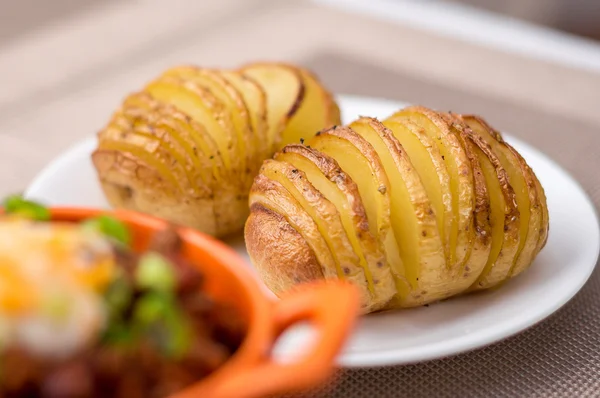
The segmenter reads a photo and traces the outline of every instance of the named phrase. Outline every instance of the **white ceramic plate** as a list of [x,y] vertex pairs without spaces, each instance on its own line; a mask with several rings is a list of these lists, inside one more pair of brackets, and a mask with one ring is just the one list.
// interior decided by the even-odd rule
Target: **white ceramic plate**
[[[364,316],[339,359],[341,366],[373,366],[409,363],[443,357],[484,346],[520,332],[553,313],[568,301],[584,284],[592,272],[598,257],[600,237],[597,217],[592,204],[577,182],[552,161],[530,146],[511,137],[506,139],[516,147],[535,171],[546,190],[550,215],[550,234],[548,243],[529,270],[499,290],[457,298],[422,308]],[[95,138],[91,137],[64,153],[39,174],[26,192],[27,196],[50,205],[70,205],[107,207],[97,181],[90,159],[90,154],[95,145]],[[340,97],[340,103],[345,122],[355,119],[359,114],[383,118],[404,105],[399,103],[360,97]],[[277,348],[278,355],[285,360],[297,355],[305,345],[311,330],[299,327],[284,335]],[[247,259],[243,241],[239,239],[229,243]],[[90,126],[91,132],[99,126]]]

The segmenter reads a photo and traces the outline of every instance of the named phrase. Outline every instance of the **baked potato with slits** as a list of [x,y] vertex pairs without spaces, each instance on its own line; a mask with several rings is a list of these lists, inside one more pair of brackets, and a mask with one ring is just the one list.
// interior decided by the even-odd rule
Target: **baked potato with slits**
[[534,173],[517,151],[504,141],[501,135],[479,117],[438,112],[422,107],[413,106],[400,110],[381,122],[374,118],[362,117],[347,126],[336,126],[323,130],[304,144],[288,144],[262,165],[250,193],[250,214],[245,227],[246,244],[250,257],[265,283],[277,294],[308,280],[341,278],[353,282],[361,291],[363,312],[418,306],[468,292],[496,287],[527,269],[547,241],[549,221],[544,191]]
[[169,69],[138,92],[128,96],[107,125],[98,133],[98,147],[91,156],[105,195],[112,206],[144,212],[184,225],[193,227],[215,236],[223,236],[241,230],[248,214],[248,193],[262,162],[285,144],[298,141],[299,137],[340,123],[339,109],[332,97],[315,76],[305,69],[281,63],[256,63],[234,70],[205,69],[192,66],[182,66]]

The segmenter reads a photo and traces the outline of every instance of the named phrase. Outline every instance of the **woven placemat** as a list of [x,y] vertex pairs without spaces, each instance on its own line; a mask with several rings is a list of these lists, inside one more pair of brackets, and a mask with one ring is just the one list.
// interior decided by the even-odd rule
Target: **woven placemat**
[[[314,397],[505,397],[600,397],[600,267],[597,267],[587,284],[567,305],[547,319],[516,336],[485,348],[448,358],[413,365],[363,369],[349,369],[339,370],[333,380],[323,388],[300,395]],[[565,118],[534,107],[482,96],[476,93],[460,91],[397,73],[344,56],[328,54],[316,57],[307,63],[336,92],[382,97],[426,105],[434,108],[482,114],[495,126],[532,144],[557,161],[577,179],[591,196],[598,209],[600,202],[600,127]]]

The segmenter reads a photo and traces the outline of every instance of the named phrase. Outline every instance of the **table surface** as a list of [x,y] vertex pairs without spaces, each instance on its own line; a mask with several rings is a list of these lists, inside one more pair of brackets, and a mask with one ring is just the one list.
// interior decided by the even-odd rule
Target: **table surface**
[[[0,165],[0,196],[23,190],[40,169],[67,147],[99,130],[125,94],[136,89],[169,65],[189,63],[225,67],[262,59],[294,61],[313,69],[334,92],[384,97],[460,112],[483,114],[492,124],[538,147],[571,172],[591,195],[596,205],[600,205],[600,133],[600,44],[458,7],[390,0],[357,1],[321,0],[313,2],[264,0],[176,1],[149,0],[144,2],[124,1],[103,2],[63,17],[24,35],[0,43]],[[518,336],[477,351],[442,360],[409,366],[374,369],[341,370],[332,383],[307,395],[349,397],[400,396],[412,397],[455,396],[600,396],[600,271],[596,271],[581,293],[554,316]]]

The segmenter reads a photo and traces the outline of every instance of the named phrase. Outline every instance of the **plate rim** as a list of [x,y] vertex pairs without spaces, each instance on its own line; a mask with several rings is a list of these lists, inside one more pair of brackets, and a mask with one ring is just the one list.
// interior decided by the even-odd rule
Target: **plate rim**
[[[585,285],[594,271],[600,255],[600,224],[598,211],[590,197],[577,179],[557,162],[534,146],[509,134],[505,134],[508,141],[528,151],[564,175],[577,189],[572,195],[580,197],[590,212],[591,223],[594,227],[595,245],[586,256],[593,265],[587,266],[585,276],[582,272],[579,282],[572,285],[570,290],[550,306],[543,307],[541,311],[530,315],[526,318],[492,324],[484,329],[480,329],[474,334],[466,334],[423,346],[371,351],[364,351],[347,354],[342,349],[337,361],[338,365],[350,368],[363,367],[374,367],[410,364],[444,358],[479,349],[504,340],[528,329],[542,321],[568,303]],[[28,185],[24,192],[25,197],[37,197],[36,192],[40,190],[44,182],[50,175],[54,174],[75,155],[84,151],[90,152],[95,145],[96,136],[89,136],[69,146],[55,157],[44,167],[40,170]],[[406,102],[374,97],[341,94],[335,96],[340,104],[340,108],[344,109],[344,102],[349,103],[369,102],[378,106],[407,106]]]

